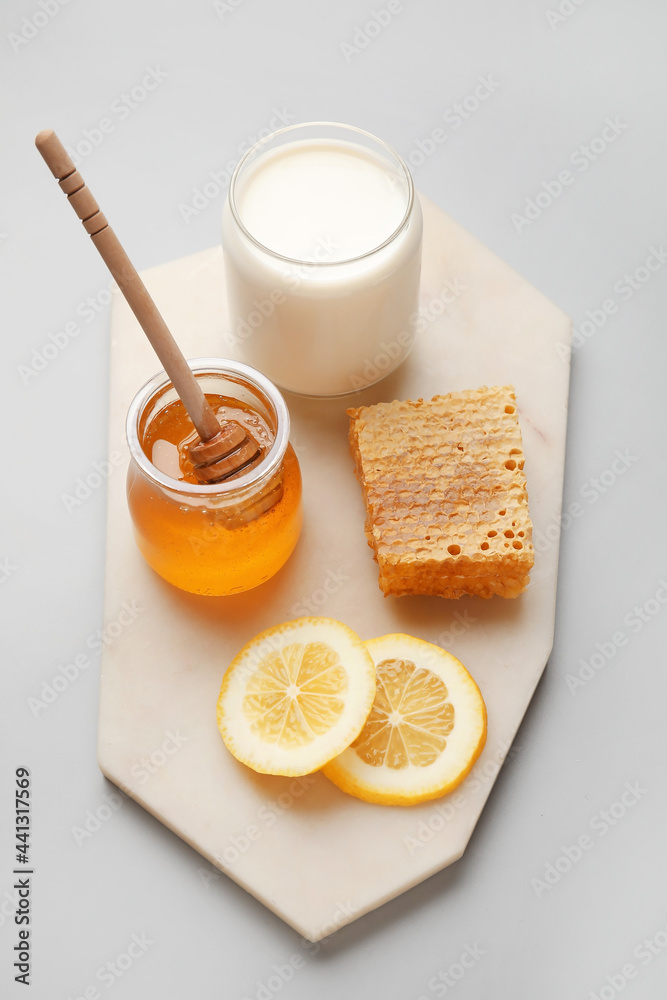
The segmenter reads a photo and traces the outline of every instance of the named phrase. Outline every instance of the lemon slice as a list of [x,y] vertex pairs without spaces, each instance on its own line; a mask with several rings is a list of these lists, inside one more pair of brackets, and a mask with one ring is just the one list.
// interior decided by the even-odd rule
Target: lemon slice
[[307,617],[276,626],[257,635],[236,656],[224,675],[217,706],[217,721],[224,743],[236,758],[255,770],[263,773],[296,776],[312,772],[340,753],[359,735],[373,703],[376,685],[374,661],[360,638],[346,625],[329,618]]
[[487,728],[486,709],[480,692],[474,680],[458,660],[439,647],[408,635],[394,634],[367,641],[366,646],[376,664],[377,690],[371,712],[361,732],[349,748],[323,768],[323,773],[343,791],[370,802],[398,805],[409,805],[438,797],[455,788],[469,772],[484,746]]

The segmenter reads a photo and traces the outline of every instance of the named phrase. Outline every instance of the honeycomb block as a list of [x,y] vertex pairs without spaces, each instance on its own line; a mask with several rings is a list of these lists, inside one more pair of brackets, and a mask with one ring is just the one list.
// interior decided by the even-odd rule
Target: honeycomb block
[[385,595],[423,594],[454,598],[467,594],[488,598],[495,595],[513,598],[526,588],[534,559],[521,438],[514,387],[510,386],[477,389],[413,401],[397,401],[347,410],[350,417],[350,443],[366,507],[366,535],[379,566],[379,586]]

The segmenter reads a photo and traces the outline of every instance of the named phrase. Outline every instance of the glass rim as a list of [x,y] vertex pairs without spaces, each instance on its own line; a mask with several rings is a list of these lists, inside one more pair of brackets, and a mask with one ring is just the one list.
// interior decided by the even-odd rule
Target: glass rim
[[195,375],[228,375],[244,381],[251,387],[259,390],[258,394],[263,395],[275,412],[276,422],[276,432],[273,444],[257,466],[239,478],[208,485],[193,484],[174,479],[159,470],[148,458],[139,441],[138,428],[139,420],[146,406],[160,389],[173,384],[165,371],[161,369],[139,389],[129,406],[126,421],[126,436],[131,456],[144,474],[155,483],[174,492],[184,495],[207,497],[233,496],[277,472],[289,443],[290,421],[288,408],[280,391],[267,377],[249,365],[231,360],[204,357],[188,360],[188,364]]
[[[260,250],[281,261],[300,266],[329,268],[352,263],[362,260],[384,249],[406,228],[411,216],[415,198],[414,182],[406,162],[394,148],[372,133],[358,127],[338,122],[322,121],[311,121],[286,126],[261,139],[248,149],[238,162],[231,176],[228,192],[228,200],[231,212],[235,222],[245,236]],[[284,255],[266,246],[249,231],[241,219],[236,202],[235,194],[237,182],[242,169],[248,159],[277,137],[296,130],[314,127],[344,129],[365,136],[384,148],[398,163],[407,182],[408,190],[407,206],[399,224],[383,242],[362,254],[336,261],[309,261]]]

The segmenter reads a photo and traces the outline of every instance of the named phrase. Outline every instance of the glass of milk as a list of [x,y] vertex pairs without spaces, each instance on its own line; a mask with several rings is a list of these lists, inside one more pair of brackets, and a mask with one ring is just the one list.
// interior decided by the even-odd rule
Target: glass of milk
[[399,155],[382,141],[358,128],[335,123],[310,123],[286,127],[256,144],[242,157],[233,174],[223,215],[223,245],[231,327],[226,339],[241,359],[261,371],[282,388],[305,395],[339,395],[369,386],[395,369],[406,357],[414,341],[421,259],[422,215],[409,170]]

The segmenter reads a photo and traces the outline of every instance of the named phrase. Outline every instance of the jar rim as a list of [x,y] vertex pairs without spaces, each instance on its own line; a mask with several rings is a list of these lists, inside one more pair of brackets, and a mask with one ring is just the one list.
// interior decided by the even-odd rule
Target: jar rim
[[[231,176],[228,192],[228,200],[232,216],[242,232],[258,249],[276,259],[290,264],[318,268],[329,268],[354,263],[377,253],[393,242],[408,224],[411,216],[415,198],[414,182],[406,162],[394,148],[372,133],[358,127],[338,122],[322,121],[313,121],[289,125],[275,131],[257,142],[246,151],[237,164]],[[249,158],[277,137],[296,130],[315,127],[344,129],[358,134],[372,140],[387,151],[397,162],[402,171],[407,183],[407,205],[403,216],[398,225],[382,243],[361,254],[335,261],[307,261],[282,254],[265,245],[250,232],[241,219],[236,200],[236,188],[240,173]]]
[[188,364],[195,375],[224,375],[246,383],[249,387],[258,391],[275,413],[276,423],[276,434],[272,445],[257,466],[238,478],[209,485],[192,484],[177,480],[160,471],[148,458],[140,443],[138,429],[140,419],[147,405],[157,392],[172,383],[165,371],[161,370],[141,387],[130,404],[126,420],[126,435],[131,456],[144,474],[155,483],[176,493],[206,497],[231,496],[254,485],[277,472],[283,459],[289,442],[290,420],[288,408],[280,391],[266,376],[250,366],[237,361],[215,358],[188,359]]

